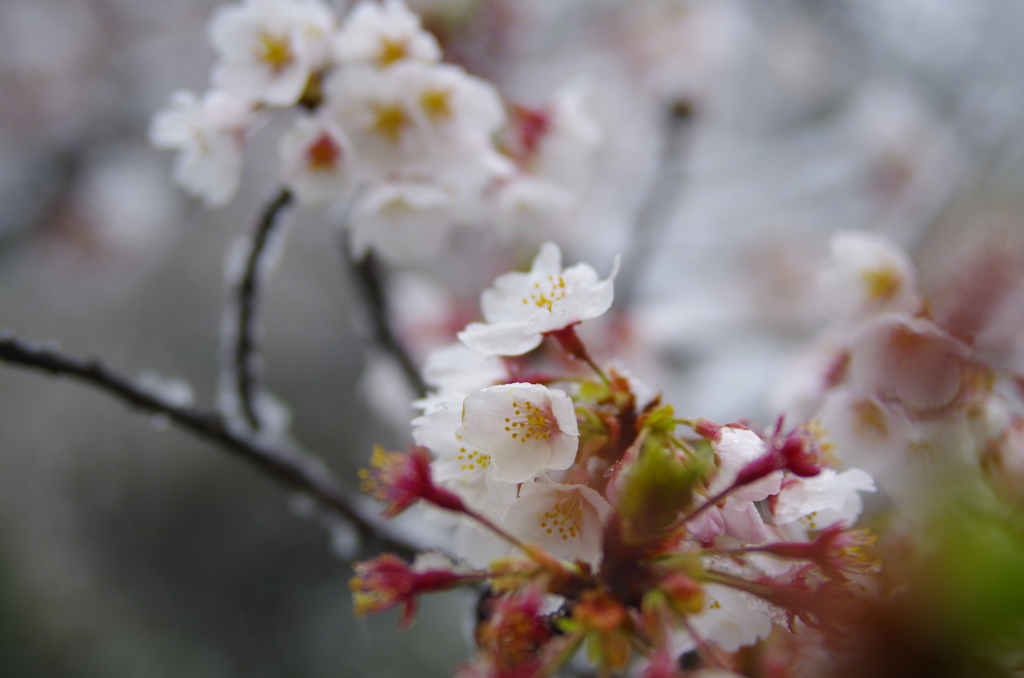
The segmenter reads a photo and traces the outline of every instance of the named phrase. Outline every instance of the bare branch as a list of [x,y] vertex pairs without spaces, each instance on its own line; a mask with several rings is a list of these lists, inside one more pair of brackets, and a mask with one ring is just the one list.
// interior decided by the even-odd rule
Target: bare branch
[[181,428],[222,448],[255,467],[282,485],[311,497],[325,509],[335,512],[352,523],[365,541],[376,542],[382,547],[410,557],[417,550],[415,546],[392,534],[374,517],[365,515],[355,504],[351,496],[317,460],[292,450],[277,448],[239,431],[232,430],[217,412],[198,408],[177,406],[111,370],[98,360],[74,358],[44,346],[31,344],[10,335],[0,335],[0,361],[57,376],[69,376],[105,392],[132,407],[148,413],[162,415]]
[[280,216],[293,200],[291,192],[282,188],[277,195],[264,209],[257,224],[242,276],[235,290],[238,316],[233,357],[236,385],[242,413],[253,430],[260,429],[260,422],[254,403],[259,386],[257,351],[256,310],[259,300],[262,261],[275,226],[280,223]]

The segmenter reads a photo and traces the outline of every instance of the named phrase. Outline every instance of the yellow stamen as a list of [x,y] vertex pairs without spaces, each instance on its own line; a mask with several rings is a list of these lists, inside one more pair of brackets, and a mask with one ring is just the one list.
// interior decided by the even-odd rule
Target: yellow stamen
[[370,128],[371,133],[379,134],[392,143],[398,143],[405,127],[410,121],[404,109],[400,105],[393,104],[389,105],[374,105],[376,117]]

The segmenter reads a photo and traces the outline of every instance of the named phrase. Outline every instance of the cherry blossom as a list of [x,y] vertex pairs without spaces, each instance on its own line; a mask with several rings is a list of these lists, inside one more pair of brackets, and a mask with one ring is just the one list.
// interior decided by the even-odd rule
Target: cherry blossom
[[441,52],[436,40],[430,33],[422,30],[418,16],[410,11],[401,0],[385,0],[381,2],[362,0],[350,12],[333,43],[335,57],[340,63],[348,65],[371,65],[379,67],[386,67],[409,60],[416,60],[431,63],[440,60]]
[[895,400],[910,408],[925,409],[941,407],[950,403],[961,391],[965,364],[970,355],[970,347],[949,335],[928,320],[897,314],[883,314],[866,323],[851,340],[848,383],[856,394],[875,395],[884,401]]
[[350,241],[353,258],[360,259],[371,249],[394,261],[404,262],[432,257],[437,253],[449,229],[452,210],[453,196],[442,187],[430,182],[397,181],[380,183],[367,188],[357,201],[350,216]]
[[579,432],[572,400],[562,391],[535,384],[516,383],[487,388],[468,396],[463,403],[463,424],[457,436],[465,445],[473,447],[488,456],[488,463],[493,464],[493,477],[498,480],[515,483],[528,481],[544,470],[565,470],[575,461]]
[[189,193],[202,198],[208,207],[224,205],[231,200],[238,188],[242,167],[245,134],[256,122],[249,103],[220,90],[209,90],[201,99],[191,92],[182,90],[173,95],[169,106],[155,114],[149,130],[149,140],[155,147],[178,150],[174,168],[174,179]]
[[210,38],[221,57],[211,75],[215,84],[241,96],[277,106],[288,106],[296,103],[305,90],[312,72],[324,66],[329,55],[329,37],[335,26],[335,19],[329,8],[320,0],[247,0],[242,4],[218,8],[210,25]]
[[298,120],[292,128],[282,136],[279,145],[282,181],[296,196],[300,203],[314,205],[338,199],[350,185],[354,162],[352,146],[344,132],[328,119],[320,116],[304,116]]
[[784,482],[781,490],[770,501],[773,516],[777,525],[782,526],[797,522],[802,529],[818,530],[838,524],[848,527],[855,523],[863,508],[860,492],[875,492],[874,479],[863,470],[850,469],[838,474],[834,469],[824,469],[817,477],[805,478],[788,477]]
[[920,309],[921,303],[917,293],[913,266],[905,255],[882,238],[859,232],[845,232],[834,236],[831,243],[833,263],[821,272],[818,282],[820,308],[831,319],[842,324],[854,323],[880,313],[890,312],[915,313]]
[[604,524],[611,512],[611,507],[599,494],[590,488],[580,485],[563,485],[547,482],[523,483],[519,498],[507,511],[501,525],[525,541],[538,544],[554,555],[566,559],[579,559],[595,565],[601,560],[601,536]]
[[471,323],[458,337],[474,350],[491,355],[518,355],[528,352],[540,344],[543,334],[563,329],[582,321],[602,315],[611,305],[613,297],[613,282],[619,266],[619,257],[615,259],[609,277],[599,281],[596,272],[586,264],[578,264],[562,271],[560,249],[553,243],[544,243],[529,273],[508,273],[496,279],[493,287],[484,292],[481,299],[485,323]]

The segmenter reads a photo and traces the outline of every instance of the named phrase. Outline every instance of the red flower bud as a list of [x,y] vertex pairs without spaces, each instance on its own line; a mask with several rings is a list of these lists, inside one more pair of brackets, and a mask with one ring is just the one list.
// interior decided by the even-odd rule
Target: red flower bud
[[436,569],[418,572],[393,554],[384,554],[374,559],[354,564],[355,576],[348,583],[353,594],[356,615],[360,616],[385,610],[400,603],[405,606],[399,624],[403,628],[411,624],[416,612],[416,596],[424,593],[445,590],[469,581],[475,581],[477,576]]
[[434,484],[431,476],[429,452],[423,447],[414,447],[407,453],[385,451],[381,446],[375,446],[371,461],[371,469],[361,469],[358,474],[361,480],[360,489],[388,506],[382,515],[389,518],[399,514],[420,499],[445,509],[460,512],[466,512],[466,506],[457,495]]

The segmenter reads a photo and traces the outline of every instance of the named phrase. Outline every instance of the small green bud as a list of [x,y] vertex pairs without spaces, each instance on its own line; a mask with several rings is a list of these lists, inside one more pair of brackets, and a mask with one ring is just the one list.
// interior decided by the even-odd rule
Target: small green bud
[[618,511],[623,523],[625,537],[628,542],[636,544],[663,538],[682,512],[690,508],[694,499],[694,488],[702,484],[710,471],[710,463],[702,457],[682,459],[671,449],[654,438],[647,438],[636,462],[629,468],[621,491]]

